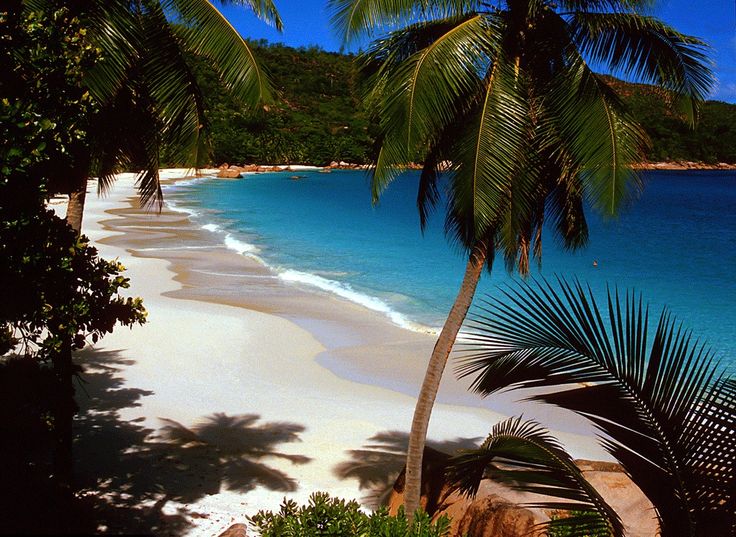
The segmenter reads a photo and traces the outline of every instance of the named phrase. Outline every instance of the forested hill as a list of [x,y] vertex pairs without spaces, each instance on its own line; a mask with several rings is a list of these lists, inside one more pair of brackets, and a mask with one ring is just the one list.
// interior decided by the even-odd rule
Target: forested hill
[[[210,110],[214,164],[260,163],[264,164],[293,163],[323,165],[332,161],[367,162],[372,149],[373,132],[365,112],[361,107],[356,85],[353,56],[327,52],[317,48],[297,49],[261,41],[250,44],[279,92],[278,101],[265,110],[248,114],[221,89],[213,74],[203,65],[199,70]],[[694,131],[669,112],[661,95],[648,86],[616,82],[617,87],[652,139],[648,161],[691,161],[709,163],[727,162],[736,164],[736,105],[712,101],[706,103],[698,126]]]

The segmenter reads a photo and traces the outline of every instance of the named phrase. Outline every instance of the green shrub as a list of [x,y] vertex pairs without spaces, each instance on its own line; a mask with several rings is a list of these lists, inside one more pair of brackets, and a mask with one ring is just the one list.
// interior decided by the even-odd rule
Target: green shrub
[[293,501],[285,499],[278,513],[261,511],[248,520],[261,537],[310,537],[314,536],[355,537],[443,537],[449,535],[450,523],[449,518],[442,516],[434,525],[426,513],[419,510],[411,523],[407,520],[402,507],[396,517],[390,516],[384,507],[370,515],[362,511],[358,503],[330,497],[328,493],[315,493],[310,498],[307,506],[299,506]]
[[[589,511],[571,511],[564,515],[560,514],[552,515],[548,530],[548,537],[611,537],[611,532],[603,527],[606,523],[597,513]],[[586,527],[598,527],[597,529],[589,530],[583,529]]]

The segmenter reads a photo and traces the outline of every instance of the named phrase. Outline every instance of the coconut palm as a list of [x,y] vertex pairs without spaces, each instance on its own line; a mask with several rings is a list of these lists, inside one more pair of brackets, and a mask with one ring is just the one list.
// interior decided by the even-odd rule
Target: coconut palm
[[[128,169],[141,170],[138,176],[139,192],[144,203],[162,203],[158,172],[161,157],[188,166],[197,167],[205,163],[207,158],[206,144],[207,124],[203,96],[195,78],[188,55],[204,57],[217,72],[232,94],[246,106],[252,107],[271,99],[271,86],[248,45],[209,0],[96,0],[84,4],[79,13],[88,27],[90,40],[101,50],[100,60],[88,71],[87,82],[91,94],[100,107],[88,126],[88,147],[82,148],[75,170],[58,170],[50,185],[52,191],[70,193],[67,221],[79,232],[83,211],[87,179],[90,175],[98,175],[100,191],[108,188],[117,172]],[[282,24],[272,0],[228,0],[219,3],[248,7],[263,20],[281,30]],[[50,0],[27,0],[29,7],[44,7]]]
[[[59,144],[66,153],[62,159],[50,159],[40,175],[48,179],[48,191],[70,194],[67,219],[79,235],[88,176],[98,174],[100,189],[110,186],[116,172],[126,169],[142,170],[137,178],[143,202],[162,201],[158,177],[159,159],[162,154],[173,160],[197,166],[203,161],[206,121],[202,96],[185,54],[193,54],[207,58],[236,96],[250,106],[270,97],[270,87],[247,45],[208,0],[95,0],[84,2],[64,2],[60,0],[23,0],[23,9],[52,13],[62,5],[81,20],[89,42],[99,49],[99,58],[84,75],[95,110],[74,123],[66,122],[64,126],[75,132],[69,145]],[[75,410],[73,378],[77,370],[72,357],[74,342],[67,337],[52,360],[58,381],[59,403],[55,405],[55,474],[64,487],[71,485],[72,465],[72,421]],[[255,13],[281,28],[281,22],[271,0],[235,0],[229,3],[251,7]],[[69,86],[48,84],[47,92],[58,92]]]
[[681,34],[641,10],[652,2],[637,0],[330,0],[334,24],[346,42],[387,30],[362,57],[362,71],[366,79],[367,97],[381,126],[379,149],[372,175],[374,202],[400,171],[400,166],[411,160],[424,161],[417,197],[421,226],[441,198],[440,187],[447,190],[446,231],[465,251],[469,257],[461,287],[432,353],[414,414],[407,465],[405,502],[408,513],[418,507],[422,453],[431,411],[446,361],[466,315],[484,266],[490,270],[496,249],[503,253],[508,267],[527,273],[530,258],[542,258],[541,228],[546,220],[568,249],[584,246],[588,235],[583,203],[606,215],[614,215],[642,186],[630,166],[640,160],[645,137],[606,78],[593,71],[591,64],[613,74],[659,86],[675,110],[693,122],[712,84],[702,41]]
[[[484,396],[509,388],[538,388],[531,399],[571,410],[589,419],[599,431],[599,442],[619,463],[653,504],[663,537],[734,535],[736,531],[736,381],[724,373],[714,355],[664,309],[655,326],[649,321],[649,310],[637,294],[608,293],[607,312],[600,309],[589,288],[559,280],[559,289],[547,282],[522,283],[503,292],[503,297],[491,299],[472,322],[467,354],[459,360],[458,373],[475,378],[471,389]],[[468,455],[462,463],[466,476],[457,467],[453,475],[465,481],[463,488],[472,492],[471,482],[478,479],[486,462],[477,453]],[[545,483],[530,473],[525,485],[539,487]]]

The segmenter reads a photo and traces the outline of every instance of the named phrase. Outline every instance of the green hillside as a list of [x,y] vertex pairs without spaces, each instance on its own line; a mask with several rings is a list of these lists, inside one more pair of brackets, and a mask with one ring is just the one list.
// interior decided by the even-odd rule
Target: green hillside
[[[247,113],[222,90],[213,74],[202,64],[198,70],[207,95],[213,142],[213,160],[215,164],[275,163],[300,163],[322,165],[339,160],[362,164],[369,160],[372,146],[372,130],[356,90],[354,56],[328,52],[317,48],[299,49],[259,41],[251,44],[280,94],[276,103],[256,113]],[[662,95],[648,86],[614,82],[649,135],[651,143],[647,161],[692,161],[710,163],[724,162],[736,163],[736,105],[713,101],[706,102],[698,127],[693,131],[668,110]]]
[[202,66],[201,71],[210,111],[213,146],[213,159],[215,163],[261,163],[265,164],[302,163],[321,165],[340,160],[358,163],[367,162],[372,141],[369,132],[369,122],[361,109],[354,78],[353,57],[324,51],[318,48],[296,49],[280,45],[268,45],[264,42],[252,43],[256,55],[278,91],[278,97],[275,103],[256,113],[247,113],[220,88],[212,73]]

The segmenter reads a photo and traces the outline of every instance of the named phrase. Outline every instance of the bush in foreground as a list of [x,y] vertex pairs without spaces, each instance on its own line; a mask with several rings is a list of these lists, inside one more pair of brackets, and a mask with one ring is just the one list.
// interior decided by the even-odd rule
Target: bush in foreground
[[256,531],[263,537],[357,536],[362,537],[446,537],[450,533],[450,519],[443,516],[436,523],[432,523],[428,514],[418,511],[412,522],[408,521],[402,507],[396,517],[389,515],[385,507],[371,514],[361,511],[358,503],[330,497],[328,493],[316,493],[311,496],[307,505],[301,506],[290,500],[284,500],[278,513],[261,511],[248,519]]

